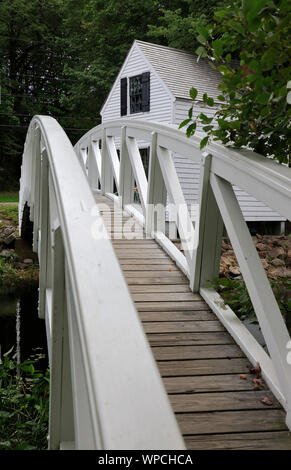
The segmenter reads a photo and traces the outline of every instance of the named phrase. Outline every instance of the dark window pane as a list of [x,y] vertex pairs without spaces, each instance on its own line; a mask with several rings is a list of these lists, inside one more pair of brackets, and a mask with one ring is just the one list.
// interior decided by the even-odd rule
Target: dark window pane
[[130,113],[135,113],[142,112],[142,75],[136,75],[138,76],[131,77],[129,81],[129,86],[130,106]]

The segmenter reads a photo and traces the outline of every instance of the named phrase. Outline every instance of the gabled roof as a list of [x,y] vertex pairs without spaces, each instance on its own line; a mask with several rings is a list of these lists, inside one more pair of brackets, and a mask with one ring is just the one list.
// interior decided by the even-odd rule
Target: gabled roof
[[221,93],[217,88],[221,80],[221,74],[212,68],[207,59],[200,59],[197,63],[197,56],[181,50],[137,40],[133,42],[136,44],[175,97],[185,99],[190,99],[189,90],[193,87],[198,90],[198,94],[197,99],[201,100],[204,93],[216,100],[217,96]]

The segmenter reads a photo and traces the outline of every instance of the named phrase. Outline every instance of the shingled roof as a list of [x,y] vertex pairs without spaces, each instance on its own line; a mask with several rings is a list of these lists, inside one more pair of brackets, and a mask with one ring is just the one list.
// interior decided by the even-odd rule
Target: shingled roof
[[208,59],[200,59],[197,63],[197,57],[193,54],[177,49],[137,40],[135,42],[146,58],[151,64],[172,93],[177,98],[190,99],[189,90],[193,87],[198,89],[198,94],[197,99],[201,100],[204,93],[216,100],[217,97],[220,93],[217,87],[221,80],[220,73],[213,69],[209,63]]

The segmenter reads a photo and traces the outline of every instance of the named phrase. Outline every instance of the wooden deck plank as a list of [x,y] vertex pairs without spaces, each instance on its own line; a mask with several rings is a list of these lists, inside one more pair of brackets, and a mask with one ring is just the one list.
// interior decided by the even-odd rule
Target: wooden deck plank
[[144,322],[143,326],[146,333],[162,333],[195,332],[210,332],[225,331],[223,326],[218,320],[202,321],[198,321],[176,322]]
[[266,409],[266,407],[261,400],[266,397],[271,400],[272,404],[267,407],[267,409],[280,409],[280,405],[278,401],[273,398],[272,393],[265,391],[231,391],[222,393],[221,392],[201,393],[180,395],[169,395],[170,401],[174,411],[177,413],[221,411],[232,411],[258,409]]
[[[176,275],[169,278],[159,277],[143,277],[143,278],[131,276],[125,276],[128,285],[151,285],[172,284],[174,285],[179,284],[188,284],[187,280],[184,277]],[[159,275],[162,276],[162,274]]]
[[186,301],[174,302],[176,301],[170,302],[163,301],[149,302],[136,302],[136,306],[139,312],[140,311],[156,311],[160,310],[163,311],[167,310],[169,311],[173,310],[176,311],[179,307],[183,310],[192,310],[195,306],[195,302],[197,301],[193,300],[195,301]]
[[[177,271],[163,271],[153,270],[153,271],[146,267],[142,272],[136,273],[136,271],[124,271],[124,276],[127,278],[134,278],[138,276],[142,281],[145,278],[162,278],[165,280],[182,279],[186,282],[189,288],[189,283],[185,277],[181,272]],[[201,299],[200,295],[198,299]],[[197,294],[196,297],[197,299]]]
[[121,259],[119,261],[122,268],[124,264],[125,265],[128,264],[133,265],[137,264],[138,265],[159,265],[157,266],[163,265],[167,265],[167,268],[175,266],[175,265],[171,260],[166,258],[154,259],[140,258],[142,259],[129,259],[131,260]]
[[[180,377],[175,376],[173,377],[164,377],[163,381],[167,391],[170,394],[189,394],[213,392],[240,391],[253,391],[254,387],[251,374],[245,374],[247,378],[242,380],[239,373],[230,373],[228,374],[205,375],[207,376],[200,375],[194,376],[195,375],[185,376],[181,375]],[[245,368],[245,363],[244,361],[242,369],[238,368],[243,372],[246,372]],[[161,368],[165,368],[165,364],[160,364]]]
[[285,417],[285,412],[282,410],[265,409],[264,410],[238,411],[223,411],[207,413],[186,413],[178,414],[177,416],[180,428],[183,435],[200,434],[232,433],[241,432],[279,431],[286,430]]
[[[181,376],[213,375],[230,374],[246,374],[250,366],[249,361],[245,358],[236,358],[226,359],[220,358],[222,359],[205,359],[164,361],[158,362],[158,366],[161,374],[164,377],[173,377],[173,381],[177,383],[177,387],[181,382],[177,379]],[[213,380],[215,380],[214,376]]]
[[[285,413],[267,388],[259,391],[254,391],[253,376],[248,372],[251,365],[241,350],[200,296],[190,291],[188,279],[155,241],[146,237],[141,226],[125,212],[120,210],[113,215],[114,204],[109,200],[109,205],[103,208],[102,213],[116,254],[141,320],[178,422],[188,449],[291,449],[291,438],[285,424]],[[267,395],[274,403],[267,408],[260,400]],[[108,198],[96,194],[96,201],[107,205]]]
[[185,436],[185,442],[189,450],[291,450],[291,436],[290,432],[282,431],[276,432],[265,432],[247,433],[208,435]]
[[196,295],[190,292],[148,292],[146,293],[133,293],[132,295],[134,302],[172,302],[187,301],[191,301],[191,302],[200,300],[200,296],[196,294]]
[[177,346],[188,345],[209,345],[230,344],[234,344],[234,341],[227,332],[195,333],[186,333],[175,333],[147,334],[148,340],[151,346],[170,346],[174,344]]
[[136,252],[128,252],[124,250],[122,251],[118,251],[116,250],[118,258],[121,259],[131,260],[132,259],[140,259],[144,258],[149,259],[158,259],[162,258],[164,259],[168,259],[168,256],[164,253],[157,251],[157,253],[149,253],[146,251],[140,253]]
[[[136,272],[138,271],[143,271],[147,269],[147,270],[154,271],[166,271],[180,273],[179,269],[175,266],[173,266],[168,263],[164,264],[156,264],[158,265],[152,264],[121,264],[121,266],[123,271],[132,271],[136,273],[136,275],[140,275],[141,274]],[[129,262],[130,263],[131,259]]]
[[185,284],[183,285],[152,285],[142,286],[144,285],[136,286],[130,286],[130,290],[132,294],[139,293],[188,293],[189,291],[189,286]]
[[156,346],[152,347],[152,351],[157,361],[171,361],[175,360],[200,359],[207,359],[214,358],[212,359],[227,358],[235,358],[244,357],[244,355],[240,348],[236,345],[227,345],[223,344],[218,349],[217,345],[199,345],[191,346],[187,345],[177,346],[178,345],[172,346],[158,347]]

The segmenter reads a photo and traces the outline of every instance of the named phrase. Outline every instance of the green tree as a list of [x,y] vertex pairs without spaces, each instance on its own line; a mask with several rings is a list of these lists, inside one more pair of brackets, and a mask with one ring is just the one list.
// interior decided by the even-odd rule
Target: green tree
[[[291,77],[290,44],[291,5],[289,0],[230,0],[229,4],[214,13],[215,22],[209,25],[200,27],[198,39],[201,44],[195,52],[201,57],[208,57],[213,65],[221,74],[220,94],[219,99],[221,104],[213,119],[206,117],[203,112],[198,119],[202,122],[206,136],[201,142],[201,149],[212,139],[220,141],[224,144],[236,147],[248,146],[263,155],[272,157],[283,163],[288,163],[291,148],[290,129],[291,108],[287,101],[287,84]],[[188,125],[187,133],[189,136],[195,134],[195,124],[192,120],[192,111],[189,109],[189,117],[180,126]],[[213,100],[206,95],[202,98],[207,106],[213,106]],[[198,91],[192,88],[191,95],[195,101]]]
[[199,26],[205,25],[213,19],[213,15],[215,10],[219,4],[225,3],[225,1],[209,0],[203,2],[196,0],[191,1],[187,0],[181,0],[178,2],[173,2],[160,8],[159,22],[151,23],[149,27],[148,38],[162,44],[192,52],[195,50],[199,43],[197,37],[199,34]]

